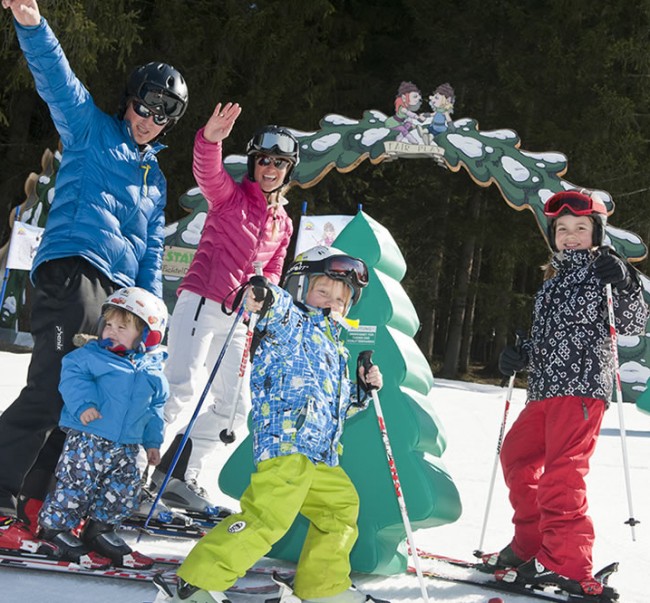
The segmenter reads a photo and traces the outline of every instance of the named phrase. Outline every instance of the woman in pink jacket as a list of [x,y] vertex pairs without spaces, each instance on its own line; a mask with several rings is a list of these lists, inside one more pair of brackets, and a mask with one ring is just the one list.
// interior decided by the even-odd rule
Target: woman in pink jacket
[[[248,173],[239,184],[225,171],[222,159],[222,142],[230,133],[241,111],[241,106],[229,102],[222,106],[219,102],[207,123],[196,135],[193,160],[193,173],[209,207],[198,249],[187,273],[177,290],[179,296],[170,322],[168,346],[169,355],[164,372],[170,384],[170,397],[165,406],[165,420],[172,422],[183,406],[194,401],[205,385],[200,372],[204,365],[211,371],[236,315],[223,313],[222,303],[232,310],[233,292],[255,274],[253,263],[261,262],[264,276],[274,283],[279,282],[293,227],[284,207],[287,201],[281,194],[298,162],[298,141],[288,130],[275,126],[265,126],[247,144]],[[245,342],[246,327],[240,323],[211,387],[211,402],[202,409],[163,496],[164,501],[190,510],[213,511],[204,489],[196,483],[202,462],[217,446],[220,432],[228,427],[233,404],[238,406],[234,428],[244,421],[250,408],[250,394],[247,381],[241,386],[239,400],[235,399],[236,382]],[[152,483],[154,491],[162,482],[184,432],[183,428],[154,473]]]

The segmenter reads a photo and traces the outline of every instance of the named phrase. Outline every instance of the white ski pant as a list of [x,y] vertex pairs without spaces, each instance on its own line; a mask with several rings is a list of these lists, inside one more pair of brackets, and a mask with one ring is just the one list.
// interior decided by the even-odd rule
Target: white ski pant
[[[171,423],[188,403],[193,411],[206,385],[206,380],[212,370],[235,320],[236,313],[229,316],[222,311],[220,303],[200,296],[184,289],[180,294],[170,321],[168,340],[168,356],[165,367],[165,374],[170,384],[170,396],[164,408],[166,422]],[[235,330],[234,335],[218,369],[191,433],[192,450],[185,475],[186,480],[197,478],[206,458],[216,449],[221,431],[228,428],[233,405],[237,405],[233,429],[243,425],[251,407],[249,383],[250,362],[246,369],[237,399],[235,395],[238,385],[240,367],[246,339],[246,326],[241,322]],[[177,433],[185,433],[185,424]]]

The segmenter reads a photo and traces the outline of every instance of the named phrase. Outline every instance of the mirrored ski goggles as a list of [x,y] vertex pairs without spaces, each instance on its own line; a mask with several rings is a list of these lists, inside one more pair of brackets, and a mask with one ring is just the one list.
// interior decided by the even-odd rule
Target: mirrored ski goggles
[[164,126],[170,121],[169,117],[153,111],[142,103],[137,100],[133,100],[132,105],[134,112],[141,117],[144,118],[152,117],[155,124],[159,126]]
[[159,87],[144,83],[139,88],[136,98],[148,108],[169,118],[181,117],[185,106],[185,102],[176,96],[172,95],[169,91]]
[[348,278],[353,278],[356,284],[360,287],[365,287],[368,283],[368,270],[366,265],[362,260],[344,255],[340,255],[322,259],[322,272],[327,276],[339,280],[344,280]]
[[288,168],[291,163],[288,159],[272,157],[265,155],[258,155],[256,161],[257,165],[264,167],[272,165],[279,170]]
[[296,141],[291,137],[279,132],[264,132],[256,137],[252,145],[257,149],[262,149],[270,151],[276,150],[282,153],[291,154],[296,152]]
[[557,217],[566,210],[577,216],[590,215],[593,213],[603,213],[604,208],[601,203],[595,202],[592,197],[585,194],[574,192],[567,192],[565,193],[558,193],[549,198],[546,203],[544,209],[544,213],[546,217]]

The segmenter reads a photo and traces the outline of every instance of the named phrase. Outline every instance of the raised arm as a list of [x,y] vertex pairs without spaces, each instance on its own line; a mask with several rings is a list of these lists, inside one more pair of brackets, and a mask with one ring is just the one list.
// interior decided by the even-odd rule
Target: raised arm
[[11,10],[16,21],[21,25],[25,27],[30,27],[39,25],[41,18],[38,3],[34,0],[2,0],[2,4],[3,8]]
[[89,93],[73,72],[57,38],[45,20],[41,17],[36,0],[2,0],[3,7],[12,10],[16,23],[16,31],[19,43],[34,79],[37,92],[48,105],[55,126],[60,135],[64,147],[70,147],[77,141],[82,140],[92,124],[94,114],[97,110]]

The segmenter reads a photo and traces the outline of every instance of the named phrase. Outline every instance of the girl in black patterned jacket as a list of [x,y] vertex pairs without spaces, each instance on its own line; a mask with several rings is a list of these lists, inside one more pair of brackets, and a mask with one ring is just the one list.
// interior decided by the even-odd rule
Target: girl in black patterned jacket
[[505,375],[528,368],[528,402],[505,438],[501,452],[501,463],[513,508],[514,538],[501,552],[486,557],[485,562],[496,568],[517,568],[504,573],[504,579],[536,584],[553,584],[576,594],[600,594],[603,586],[592,577],[593,524],[587,513],[585,478],[596,443],[604,411],[612,394],[615,367],[610,335],[605,284],[611,284],[617,331],[625,336],[644,333],[648,312],[636,274],[623,260],[606,248],[602,248],[607,214],[605,205],[598,197],[575,191],[562,191],[547,199],[544,210],[548,224],[548,239],[554,252],[547,270],[547,278],[536,295],[530,338],[517,347],[508,347],[501,354],[499,365]]

